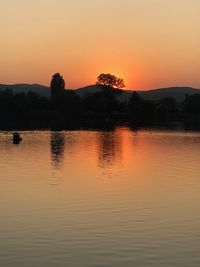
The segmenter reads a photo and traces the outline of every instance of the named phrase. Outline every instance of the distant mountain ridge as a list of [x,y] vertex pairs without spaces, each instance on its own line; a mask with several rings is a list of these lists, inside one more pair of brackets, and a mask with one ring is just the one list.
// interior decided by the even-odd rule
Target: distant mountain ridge
[[142,98],[149,100],[158,100],[167,97],[173,97],[177,101],[179,102],[184,100],[186,94],[187,95],[200,94],[200,89],[189,87],[170,87],[166,88],[154,89],[146,91],[141,91],[139,92]]
[[[137,92],[143,99],[152,100],[156,101],[157,100],[167,97],[172,97],[177,100],[176,101],[180,102],[184,100],[186,94],[190,95],[195,94],[200,94],[200,89],[189,87],[171,87],[167,88],[163,88],[155,89],[144,91],[137,91]],[[50,97],[50,89],[49,87],[38,84],[14,84],[10,85],[0,84],[0,91],[7,89],[11,89],[15,93],[32,91],[39,94],[39,95],[47,97]],[[97,85],[91,85],[77,89],[74,90],[78,96],[79,95],[81,97],[98,92],[102,90],[102,87]],[[117,99],[121,102],[129,101],[128,100],[134,91],[132,90],[120,90],[120,94],[116,94]]]
[[[184,100],[186,94],[190,95],[195,94],[200,94],[200,89],[189,87],[169,87],[167,88],[163,88],[155,89],[144,91],[136,91],[143,99],[155,101],[166,97],[171,97],[175,99],[176,101],[180,102]],[[91,85],[75,90],[77,94],[81,97],[85,95],[94,93],[98,92],[102,90],[102,88],[96,85]],[[121,92],[120,94],[116,94],[116,96],[120,102],[128,101],[128,100],[134,91],[135,90],[120,90]]]
[[50,97],[50,89],[49,87],[38,84],[10,84],[4,85],[6,84],[0,84],[0,91],[7,90],[5,89],[10,89],[15,93],[25,92],[26,93],[30,91],[37,93],[42,96],[46,97]]

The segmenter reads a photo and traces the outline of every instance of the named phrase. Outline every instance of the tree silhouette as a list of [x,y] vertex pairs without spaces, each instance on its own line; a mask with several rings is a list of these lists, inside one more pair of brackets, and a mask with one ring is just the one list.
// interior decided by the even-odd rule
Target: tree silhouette
[[132,118],[145,121],[150,121],[154,120],[155,115],[156,111],[156,106],[154,102],[150,100],[143,99],[138,93],[134,91],[129,100],[127,107],[128,112],[131,114]]
[[200,114],[200,95],[198,94],[195,94],[191,95],[187,95],[186,94],[185,99],[182,104],[183,106],[183,111],[186,113],[196,114]]
[[140,111],[143,104],[143,100],[136,91],[134,91],[129,100],[128,105],[128,111],[131,112],[136,112]]
[[82,104],[81,98],[72,90],[62,90],[61,92],[53,97],[52,105],[54,109],[60,112],[71,114],[78,114],[81,112]]
[[124,88],[125,86],[124,80],[115,76],[116,75],[108,74],[110,73],[106,74],[103,73],[101,74],[97,77],[97,83],[95,84],[102,86],[114,88],[121,89],[119,88]]
[[64,90],[65,88],[65,82],[63,78],[59,73],[55,73],[52,77],[51,84],[50,83],[51,91],[51,98],[58,94],[60,92]]
[[118,104],[117,100],[114,94],[111,90],[103,90],[90,95],[89,95],[84,98],[84,108],[86,112],[90,111],[99,114],[97,113],[106,114],[111,114],[115,112],[117,110]]

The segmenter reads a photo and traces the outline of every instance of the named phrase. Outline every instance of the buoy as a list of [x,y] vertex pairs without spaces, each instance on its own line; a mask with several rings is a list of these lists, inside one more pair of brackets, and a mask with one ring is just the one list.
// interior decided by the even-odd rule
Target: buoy
[[15,144],[19,144],[22,140],[21,135],[20,137],[20,133],[16,132],[14,132],[13,135],[13,143]]

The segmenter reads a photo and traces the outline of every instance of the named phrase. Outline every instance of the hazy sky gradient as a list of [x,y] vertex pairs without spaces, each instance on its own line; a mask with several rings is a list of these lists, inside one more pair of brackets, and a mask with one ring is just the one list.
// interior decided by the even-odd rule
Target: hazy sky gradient
[[147,89],[159,87],[174,86],[174,85],[200,87],[200,0],[194,0],[61,0],[0,0],[0,30],[1,36],[0,49],[1,53],[0,60],[0,83],[38,83],[49,85],[52,73],[59,72],[64,76],[67,88],[75,88],[95,83],[97,76],[103,72],[109,72],[124,78],[128,89]]

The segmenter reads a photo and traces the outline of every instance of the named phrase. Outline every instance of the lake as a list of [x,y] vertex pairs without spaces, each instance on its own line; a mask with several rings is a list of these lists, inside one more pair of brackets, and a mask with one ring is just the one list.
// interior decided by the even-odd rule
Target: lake
[[40,131],[21,131],[23,141],[18,145],[12,144],[12,131],[0,131],[0,266],[7,267],[130,267],[134,266],[141,267],[189,267],[200,266],[200,132],[176,130],[162,130],[150,129],[132,130],[127,127],[118,127],[112,130]]

